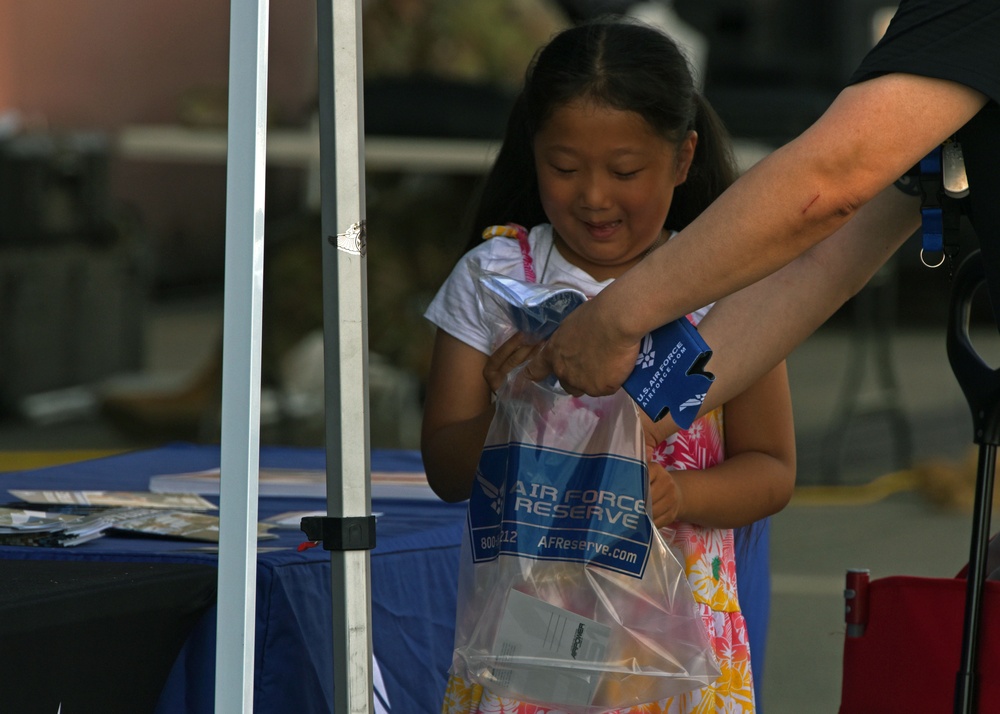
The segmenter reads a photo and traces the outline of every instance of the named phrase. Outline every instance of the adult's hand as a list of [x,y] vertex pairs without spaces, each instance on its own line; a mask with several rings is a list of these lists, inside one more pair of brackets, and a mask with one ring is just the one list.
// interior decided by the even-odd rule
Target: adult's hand
[[567,392],[575,396],[583,394],[602,396],[615,393],[634,368],[640,343],[623,335],[615,320],[608,320],[602,312],[600,296],[594,300],[588,301],[569,314],[539,352],[534,355],[525,368],[527,376],[537,381],[553,373]]

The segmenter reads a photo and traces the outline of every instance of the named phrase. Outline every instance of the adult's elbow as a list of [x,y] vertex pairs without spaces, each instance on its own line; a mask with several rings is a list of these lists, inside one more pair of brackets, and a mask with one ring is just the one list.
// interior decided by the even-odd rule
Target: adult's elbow
[[814,223],[821,226],[821,240],[830,236],[854,218],[869,198],[852,190],[847,186],[832,193],[829,202],[820,208],[819,215],[814,218]]
[[804,136],[774,153],[779,170],[790,172],[786,177],[788,195],[796,197],[798,208],[792,230],[793,235],[801,239],[804,249],[821,242],[853,218],[883,187],[883,180],[877,169],[864,161],[863,149],[852,144],[838,145],[834,149],[816,142],[814,138]]
[[855,193],[851,192],[838,197],[831,210],[832,216],[832,220],[838,224],[838,228],[856,215],[860,209],[867,201]]

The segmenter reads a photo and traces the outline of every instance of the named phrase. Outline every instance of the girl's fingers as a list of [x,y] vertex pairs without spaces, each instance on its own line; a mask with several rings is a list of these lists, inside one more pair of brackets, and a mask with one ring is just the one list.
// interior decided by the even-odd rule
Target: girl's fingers
[[525,336],[521,333],[516,333],[509,338],[496,348],[493,354],[502,358],[505,358],[512,353],[525,345]]
[[648,470],[649,476],[649,501],[648,508],[650,516],[657,527],[664,527],[669,525],[675,520],[678,514],[677,488],[676,483],[668,471],[655,462],[650,461]]
[[531,346],[522,346],[512,351],[502,354],[496,353],[487,360],[485,371],[493,373],[499,373],[504,377],[512,370],[527,360],[532,351]]
[[488,359],[483,372],[485,378],[490,387],[491,391],[496,392],[502,385],[508,374],[514,369],[524,363],[540,348],[539,344],[527,343],[523,334],[517,333],[498,347]]

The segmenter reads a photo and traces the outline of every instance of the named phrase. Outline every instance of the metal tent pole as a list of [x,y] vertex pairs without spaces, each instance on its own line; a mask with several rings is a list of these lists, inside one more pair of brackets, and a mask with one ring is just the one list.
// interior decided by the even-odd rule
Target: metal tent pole
[[367,305],[362,70],[361,0],[318,0],[317,33],[319,92],[320,172],[323,248],[323,271],[327,493],[327,531],[323,546],[331,551],[334,673],[334,710],[340,714],[366,714],[373,711],[369,548],[374,546],[374,520],[371,516],[368,393]]
[[223,346],[219,579],[218,606],[215,693],[216,714],[252,713],[253,700],[260,394],[261,319],[263,266],[268,0],[232,0],[230,27],[226,235]]

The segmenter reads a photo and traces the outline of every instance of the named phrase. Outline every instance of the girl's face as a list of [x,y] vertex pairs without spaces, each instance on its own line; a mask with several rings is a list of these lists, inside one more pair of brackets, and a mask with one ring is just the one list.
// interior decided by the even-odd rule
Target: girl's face
[[659,136],[639,114],[606,107],[584,100],[576,100],[555,110],[534,137],[534,154],[542,206],[555,231],[557,244],[564,257],[599,280],[618,277],[642,258],[647,250],[659,239],[672,200],[674,188],[685,180],[694,154],[697,135],[690,131],[679,147]]

